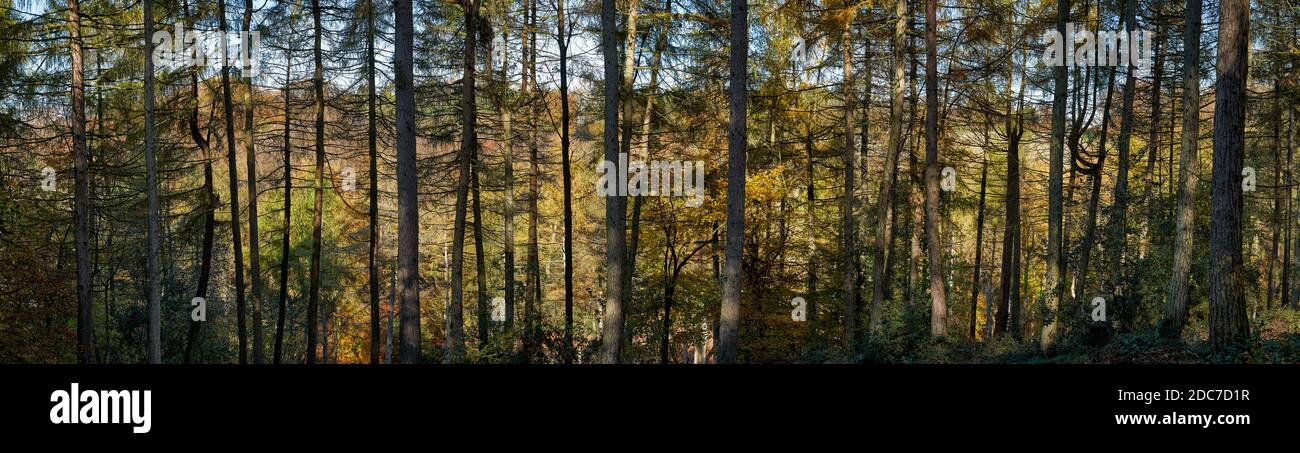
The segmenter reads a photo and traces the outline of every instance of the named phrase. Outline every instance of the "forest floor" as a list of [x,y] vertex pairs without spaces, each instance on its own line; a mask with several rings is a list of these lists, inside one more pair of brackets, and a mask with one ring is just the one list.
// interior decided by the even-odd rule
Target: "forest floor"
[[1012,363],[1031,364],[1054,363],[1087,364],[1188,364],[1211,363],[1300,364],[1300,311],[1286,309],[1260,312],[1251,321],[1251,338],[1241,346],[1220,352],[1213,351],[1206,336],[1205,319],[1192,316],[1182,338],[1176,340],[1161,338],[1153,328],[1129,332],[1110,334],[1106,341],[1086,344],[1078,338],[1065,340],[1057,354],[1048,357],[1039,351],[1036,340],[1027,338],[1022,341],[1004,338],[982,343],[972,343],[965,340],[957,342],[932,342],[922,338],[900,338],[885,344],[871,343],[862,361],[869,363]]

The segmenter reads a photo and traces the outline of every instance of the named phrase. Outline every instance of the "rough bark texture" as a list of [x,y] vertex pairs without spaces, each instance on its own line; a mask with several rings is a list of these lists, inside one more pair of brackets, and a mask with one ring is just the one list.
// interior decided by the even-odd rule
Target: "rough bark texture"
[[[1059,66],[1053,69],[1054,87],[1053,92],[1051,137],[1049,146],[1048,193],[1048,221],[1046,261],[1045,304],[1047,310],[1041,327],[1040,348],[1049,355],[1055,351],[1057,336],[1057,325],[1061,317],[1060,305],[1065,289],[1063,276],[1065,269],[1063,230],[1063,202],[1062,195],[1066,105],[1068,95],[1068,74],[1065,66]],[[1070,14],[1070,0],[1058,0],[1056,29],[1063,37]]]
[[1161,335],[1170,338],[1179,338],[1186,321],[1189,286],[1195,227],[1195,202],[1199,167],[1197,158],[1199,134],[1200,96],[1200,45],[1202,0],[1187,0],[1184,19],[1185,25],[1184,31],[1182,144],[1179,159],[1178,192],[1173,260],[1166,304],[1159,328]]
[[938,89],[936,39],[936,0],[928,0],[926,4],[926,104],[925,137],[926,141],[925,192],[925,225],[929,259],[929,272],[930,296],[932,301],[930,329],[932,338],[946,338],[946,321],[947,317],[946,294],[943,278],[943,250],[940,234],[939,188],[938,127]]
[[418,260],[419,229],[418,214],[418,188],[415,140],[415,119],[413,73],[413,24],[411,0],[395,0],[395,41],[394,64],[395,81],[397,178],[398,206],[397,295],[400,307],[400,363],[415,364],[421,361],[421,346]]
[[747,143],[746,120],[747,94],[747,65],[748,47],[747,22],[748,0],[731,0],[729,74],[730,117],[728,131],[728,158],[725,248],[725,258],[717,356],[717,363],[735,363],[737,359],[737,339],[740,318],[741,280],[743,275],[742,260],[744,237],[745,166]]
[[842,158],[844,186],[841,202],[842,226],[841,235],[844,272],[842,284],[842,294],[844,306],[844,345],[847,352],[853,353],[856,347],[858,310],[857,303],[857,281],[856,218],[854,214],[856,151],[853,112],[857,105],[853,84],[852,59],[852,13],[842,33],[842,56],[844,111],[843,123],[844,129],[844,140]]
[[1247,68],[1250,20],[1249,0],[1223,0],[1220,4],[1220,20],[1214,124],[1213,128],[1214,148],[1212,166],[1212,180],[1209,261],[1209,339],[1215,350],[1223,350],[1248,337],[1248,322],[1241,278],[1243,261],[1242,244],[1242,217],[1243,199],[1241,176],[1243,166]]
[[[618,363],[621,353],[624,317],[623,296],[624,273],[626,262],[625,198],[618,193],[605,196],[606,246],[606,294],[602,328],[601,347],[597,360],[601,363]],[[603,0],[601,10],[601,43],[604,60],[604,117],[604,158],[606,162],[619,162],[618,123],[618,109],[619,85],[611,82],[619,79],[618,51],[615,36],[615,0]]]

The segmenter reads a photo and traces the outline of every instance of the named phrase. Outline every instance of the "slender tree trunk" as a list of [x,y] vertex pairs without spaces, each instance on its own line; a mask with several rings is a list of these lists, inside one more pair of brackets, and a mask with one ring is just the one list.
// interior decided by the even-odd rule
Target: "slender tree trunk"
[[396,131],[396,153],[398,205],[397,295],[400,301],[400,363],[413,364],[421,362],[420,304],[419,297],[418,248],[419,240],[418,195],[413,74],[413,6],[411,0],[394,0],[395,19],[394,23],[395,37],[394,56]]
[[482,228],[482,214],[480,196],[479,170],[480,165],[478,147],[474,146],[471,152],[471,204],[475,258],[476,273],[475,278],[476,287],[477,327],[478,342],[480,348],[485,348],[489,339],[490,314],[488,304],[486,278],[487,277]]
[[[1126,78],[1121,107],[1121,122],[1118,140],[1117,172],[1112,197],[1112,205],[1109,220],[1110,237],[1108,250],[1110,254],[1109,271],[1112,305],[1118,309],[1118,327],[1125,331],[1130,330],[1137,301],[1130,301],[1127,289],[1127,275],[1124,269],[1124,257],[1127,245],[1127,227],[1128,179],[1130,152],[1130,141],[1133,125],[1133,102],[1135,94],[1136,77],[1135,68],[1131,65],[1125,68]],[[1125,14],[1126,29],[1136,31],[1136,0],[1126,0]]]
[[927,51],[926,70],[926,163],[925,172],[926,184],[925,221],[929,260],[930,295],[932,300],[930,329],[932,338],[946,338],[947,320],[946,293],[943,280],[943,250],[940,240],[939,182],[938,131],[938,97],[936,35],[936,0],[926,0],[926,47]]
[[1215,349],[1220,350],[1245,339],[1249,333],[1241,278],[1243,261],[1242,246],[1242,217],[1243,201],[1241,173],[1243,167],[1247,69],[1250,28],[1248,0],[1221,0],[1220,5],[1220,19],[1214,125],[1214,143],[1211,203],[1209,295],[1209,340]]
[[1020,322],[1019,277],[1019,250],[1021,246],[1020,193],[1020,157],[1019,153],[1020,141],[1023,132],[1017,113],[1012,111],[1009,103],[1005,129],[1008,140],[1005,204],[1006,217],[1001,272],[1001,282],[995,334],[1010,333],[1018,342],[1022,336],[1022,331],[1017,328]]
[[[636,67],[638,47],[636,42],[639,0],[628,0],[624,41],[622,73],[619,86],[621,103],[620,142],[619,150],[631,163],[633,131],[635,123],[633,111],[636,105],[633,91],[636,77]],[[635,197],[630,237],[625,235],[625,258],[619,297],[622,314],[620,325],[626,324],[626,314],[630,309],[633,293],[632,283],[639,246],[641,208],[645,200],[644,193]],[[622,216],[626,219],[628,198],[622,198]],[[629,339],[624,334],[620,338],[621,343],[628,343]],[[624,346],[619,345],[620,352]]]
[[[1275,270],[1277,263],[1282,230],[1282,206],[1287,197],[1284,193],[1283,172],[1284,162],[1282,158],[1280,134],[1282,120],[1281,109],[1281,100],[1278,82],[1275,78],[1273,88],[1273,132],[1272,139],[1274,171],[1273,206],[1270,227],[1272,235],[1266,271],[1267,284],[1266,289],[1266,310],[1272,310],[1275,291]],[[1282,271],[1283,280],[1285,280],[1286,271]]]
[[463,305],[463,274],[466,215],[473,160],[477,143],[475,85],[476,44],[479,0],[462,0],[461,4],[464,10],[465,24],[461,107],[462,111],[462,130],[460,152],[457,158],[459,170],[457,189],[452,257],[451,300],[446,309],[446,331],[444,363],[456,363],[462,359],[464,350]]
[[748,16],[748,0],[731,0],[729,78],[730,118],[728,130],[728,171],[725,261],[717,356],[717,363],[735,363],[737,359],[737,339],[740,318],[741,280],[743,275],[742,258],[744,242],[744,215],[747,138],[746,110],[747,106]]
[[[1064,295],[1065,255],[1062,251],[1064,247],[1063,220],[1064,204],[1062,196],[1066,103],[1068,96],[1068,74],[1064,65],[1053,68],[1054,85],[1053,94],[1051,135],[1049,147],[1048,192],[1048,215],[1046,263],[1045,304],[1047,311],[1041,326],[1040,347],[1048,355],[1055,352],[1057,336],[1057,325],[1061,317],[1060,305]],[[1056,29],[1063,37],[1070,14],[1070,0],[1058,0]]]
[[[817,254],[817,237],[818,223],[816,217],[817,196],[816,191],[816,166],[814,140],[811,127],[805,124],[805,128],[808,132],[804,138],[805,153],[807,157],[807,181],[806,194],[807,200],[806,211],[808,227],[808,257],[806,283],[806,297],[808,305],[806,309],[810,332],[815,336],[817,332],[817,324],[821,321],[818,315],[817,292],[818,276],[817,269],[819,265]],[[820,339],[818,345],[821,346]]]
[[529,100],[530,105],[528,121],[529,141],[529,185],[528,206],[529,214],[525,301],[525,358],[530,361],[535,357],[541,322],[542,284],[540,269],[540,253],[538,241],[538,230],[539,212],[538,207],[540,175],[538,121],[540,106],[543,99],[536,83],[536,57],[537,53],[536,30],[537,5],[536,0],[529,0],[527,6],[528,16],[527,25],[527,75],[521,83],[532,83],[521,89],[522,97]]
[[[255,150],[256,130],[254,126],[254,95],[255,85],[251,74],[252,61],[242,61],[247,86],[244,95],[246,141],[245,145],[249,203],[249,253],[250,275],[252,290],[250,296],[252,308],[253,352],[254,364],[261,364],[265,362],[264,342],[262,324],[262,302],[264,291],[261,275],[258,218],[257,162]],[[243,29],[245,33],[241,40],[241,45],[252,46],[247,42],[251,34],[252,0],[244,0]],[[248,47],[250,56],[253,49]]]
[[1145,201],[1145,220],[1141,233],[1141,257],[1145,257],[1145,251],[1149,246],[1149,231],[1152,225],[1156,220],[1155,215],[1158,211],[1159,207],[1155,202],[1153,195],[1158,184],[1156,178],[1158,173],[1157,152],[1160,147],[1161,110],[1162,84],[1164,77],[1165,56],[1164,45],[1166,35],[1163,15],[1164,5],[1164,0],[1153,0],[1153,22],[1158,22],[1159,26],[1155,36],[1154,50],[1155,58],[1152,75],[1151,90],[1151,113],[1150,134],[1147,143],[1147,154],[1146,178],[1143,197]]
[[[215,231],[215,222],[214,215],[217,203],[214,191],[214,175],[208,140],[200,132],[198,126],[198,94],[197,75],[191,72],[191,89],[196,103],[190,114],[190,134],[204,157],[203,168],[204,185],[202,191],[203,200],[202,215],[204,224],[200,254],[200,267],[197,281],[195,297],[207,299]],[[184,357],[184,363],[191,363],[194,351],[197,346],[202,321],[190,320]],[[188,16],[188,5],[186,7]]]
[[573,266],[572,255],[573,233],[572,194],[572,180],[570,148],[570,114],[567,61],[568,57],[569,31],[566,25],[566,13],[564,0],[557,0],[557,32],[556,37],[559,49],[561,122],[561,156],[564,197],[564,241],[563,251],[564,267],[565,305],[564,346],[563,357],[566,364],[574,363],[576,353],[573,335],[573,279],[572,270]]
[[160,256],[158,179],[155,152],[156,137],[155,122],[153,42],[154,19],[153,14],[153,0],[144,0],[144,34],[146,38],[145,59],[144,101],[145,113],[145,158],[148,211],[146,215],[147,230],[146,291],[148,302],[148,361],[152,364],[160,364],[162,360],[161,347],[161,307],[159,289]]
[[292,172],[291,123],[290,86],[292,82],[292,51],[286,57],[284,86],[281,94],[284,100],[283,145],[283,163],[284,167],[283,178],[283,228],[281,232],[281,259],[279,273],[280,285],[279,289],[275,337],[273,351],[273,364],[280,364],[282,360],[283,344],[288,298],[288,275],[291,252],[290,246],[292,199]]
[[[599,363],[618,363],[621,354],[624,322],[623,289],[626,260],[625,201],[623,190],[606,196],[605,218],[606,224],[606,281],[607,289],[602,332],[601,348],[598,359]],[[601,10],[601,42],[604,61],[605,88],[604,99],[604,158],[606,162],[620,162],[620,153],[618,139],[618,110],[619,86],[611,82],[619,79],[618,52],[615,36],[615,0],[603,0]],[[626,182],[618,181],[615,185],[622,186]]]
[[321,12],[319,0],[312,0],[312,12],[314,25],[313,48],[315,70],[313,80],[316,116],[315,125],[315,176],[313,222],[313,242],[310,269],[310,285],[307,311],[307,344],[306,363],[311,364],[315,363],[317,355],[319,297],[321,282],[322,224],[324,189],[325,156],[324,141],[324,87],[323,76]]
[[367,257],[369,298],[370,302],[370,364],[378,364],[380,359],[379,265],[377,255],[379,244],[378,199],[378,173],[376,91],[375,46],[375,5],[373,0],[367,0],[366,22],[367,54],[367,112],[368,120],[367,133],[369,160],[369,171],[370,184],[368,214],[369,222],[368,253]]
[[[232,250],[235,262],[234,277],[236,296],[238,337],[239,343],[239,364],[247,364],[247,335],[243,254],[242,249],[237,165],[233,107],[230,82],[230,70],[228,58],[222,55],[222,85],[225,127],[227,146],[230,197],[232,244]],[[223,0],[218,2],[218,11],[221,33],[228,33],[225,4]]]
[[[515,229],[514,222],[516,203],[515,193],[512,118],[513,105],[499,102],[500,113],[503,132],[502,144],[504,157],[505,197],[505,205],[503,209],[503,240],[505,260],[504,267],[505,278],[504,299],[505,318],[504,325],[506,331],[511,332],[513,328],[515,305]],[[501,89],[505,91],[509,78],[508,45],[504,45],[502,51],[502,60]],[[503,17],[501,30],[503,43],[509,43],[508,35],[509,31],[508,21]],[[526,81],[520,83],[526,88]]]
[[1295,308],[1297,298],[1293,291],[1299,287],[1293,288],[1293,270],[1292,265],[1293,261],[1292,250],[1300,250],[1300,247],[1293,247],[1293,211],[1294,201],[1292,193],[1294,151],[1293,147],[1295,130],[1293,123],[1293,114],[1294,110],[1289,108],[1287,115],[1286,173],[1285,171],[1286,194],[1285,223],[1286,227],[1282,268],[1281,298],[1279,307]]
[[857,322],[857,281],[856,218],[854,214],[856,150],[853,113],[857,103],[853,85],[852,56],[852,23],[855,13],[851,13],[842,33],[842,60],[843,77],[842,88],[844,100],[844,146],[842,158],[844,167],[844,189],[841,208],[842,214],[842,246],[844,273],[842,287],[842,292],[844,307],[844,348],[850,355],[856,352]]
[[1200,90],[1200,44],[1202,0],[1187,0],[1185,14],[1183,73],[1183,108],[1182,143],[1179,161],[1178,194],[1173,261],[1166,305],[1159,329],[1162,335],[1169,338],[1178,338],[1181,334],[1187,317],[1187,301],[1190,289],[1189,283],[1195,230],[1195,201],[1199,168],[1197,155],[1199,138]]
[[873,264],[873,280],[872,303],[870,311],[870,330],[873,335],[879,332],[882,323],[881,316],[885,295],[891,279],[887,258],[892,240],[894,186],[897,179],[898,160],[904,145],[904,128],[905,84],[904,63],[906,56],[904,48],[907,31],[908,14],[905,0],[897,0],[895,12],[896,17],[893,44],[893,54],[891,126],[884,170],[883,170],[877,208],[877,228]]
[[93,285],[90,261],[90,237],[89,225],[91,202],[89,195],[89,155],[86,140],[86,122],[84,88],[83,48],[81,29],[81,16],[78,0],[68,0],[68,9],[71,82],[72,137],[74,170],[74,233],[77,267],[77,292],[78,308],[77,329],[78,363],[89,364],[96,362],[95,336],[93,322]]
[[982,167],[976,225],[977,229],[975,248],[974,270],[972,272],[971,295],[971,312],[969,323],[968,334],[972,342],[978,339],[976,335],[978,312],[978,301],[979,297],[983,237],[985,214],[985,204],[988,170],[987,160],[985,158]]
[[666,281],[663,299],[663,303],[664,309],[662,323],[662,334],[660,348],[660,364],[669,364],[670,331],[671,333],[671,310],[674,302],[676,282],[671,278]]
[[[197,280],[195,297],[207,299],[215,232],[215,213],[217,202],[214,192],[214,180],[212,160],[208,139],[201,133],[198,125],[199,111],[199,96],[197,71],[190,71],[190,86],[194,104],[189,114],[189,133],[203,156],[202,218],[204,223],[200,253],[200,266]],[[190,320],[183,363],[187,364],[191,363],[203,321]],[[188,0],[183,5],[183,9],[188,27],[192,25]]]

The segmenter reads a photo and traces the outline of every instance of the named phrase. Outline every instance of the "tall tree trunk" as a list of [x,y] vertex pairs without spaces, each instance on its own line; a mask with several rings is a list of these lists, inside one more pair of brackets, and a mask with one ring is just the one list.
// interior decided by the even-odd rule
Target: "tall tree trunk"
[[[208,139],[201,134],[198,125],[198,107],[200,102],[197,79],[197,71],[190,71],[190,86],[194,104],[189,115],[189,130],[192,138],[203,156],[203,172],[204,182],[202,192],[202,217],[204,223],[200,253],[200,264],[196,287],[195,297],[207,299],[215,232],[215,213],[217,201],[214,191],[214,180],[212,160]],[[191,364],[203,321],[190,320],[183,363]],[[187,0],[183,5],[188,27],[192,22]]]
[[842,292],[844,307],[844,348],[850,355],[856,352],[857,322],[857,280],[856,219],[854,214],[856,151],[853,113],[857,103],[853,84],[852,59],[852,23],[856,12],[850,12],[842,34],[842,65],[843,75],[842,88],[844,100],[844,147],[842,157],[844,168],[844,189],[841,208],[842,214],[842,248],[844,272],[842,287]]
[[748,0],[731,0],[730,30],[729,81],[730,117],[728,131],[728,174],[725,257],[717,358],[717,363],[735,363],[737,358],[737,339],[740,318],[741,280],[743,275],[742,258],[744,242],[744,215],[747,138],[747,110]]
[[476,41],[478,33],[478,14],[479,0],[460,0],[464,10],[465,24],[461,107],[462,111],[462,130],[460,151],[458,157],[458,174],[452,258],[451,300],[446,309],[446,331],[444,363],[456,363],[462,359],[464,350],[463,305],[463,274],[466,215],[473,160],[477,144],[475,84]]
[[379,244],[378,201],[378,174],[376,91],[375,46],[375,5],[373,0],[367,0],[366,22],[367,56],[367,114],[368,118],[367,133],[369,160],[369,171],[370,184],[368,214],[369,224],[368,253],[367,257],[369,298],[370,302],[370,364],[378,364],[380,359],[380,337],[379,276],[377,252]]
[[[1137,301],[1130,301],[1127,289],[1127,274],[1124,270],[1124,257],[1127,245],[1127,229],[1128,177],[1130,153],[1130,141],[1133,125],[1133,103],[1136,85],[1136,74],[1133,65],[1125,68],[1126,76],[1121,109],[1121,122],[1118,140],[1117,173],[1112,196],[1112,205],[1109,220],[1110,237],[1108,250],[1110,254],[1110,292],[1114,307],[1119,309],[1118,326],[1121,330],[1128,331],[1131,327]],[[1126,0],[1124,14],[1127,30],[1136,30],[1136,0]]]
[[[237,164],[233,107],[229,74],[230,70],[228,58],[223,54],[221,71],[225,129],[228,152],[227,156],[230,196],[232,247],[235,262],[234,279],[236,289],[237,323],[239,346],[239,364],[247,364],[247,336],[243,253],[242,249]],[[224,36],[228,32],[225,0],[219,0],[218,11],[221,32]]]
[[273,351],[273,364],[280,364],[282,360],[283,344],[288,298],[288,275],[291,252],[290,244],[292,200],[292,170],[291,123],[290,86],[292,82],[292,51],[286,55],[285,74],[285,80],[281,95],[284,101],[283,144],[283,163],[284,167],[283,178],[283,228],[281,232],[281,259],[279,273],[280,284],[279,289],[275,336]]
[[[1055,352],[1057,336],[1057,325],[1061,317],[1060,305],[1065,291],[1064,281],[1065,265],[1063,222],[1064,203],[1062,196],[1066,103],[1068,96],[1068,75],[1066,67],[1062,65],[1053,69],[1054,88],[1053,92],[1051,136],[1049,145],[1048,194],[1048,215],[1046,263],[1045,304],[1047,311],[1041,326],[1040,347],[1048,355]],[[1063,37],[1070,14],[1070,0],[1057,0],[1056,29]]]
[[[623,279],[627,259],[625,221],[625,199],[622,189],[606,196],[605,216],[606,226],[606,282],[607,288],[602,331],[601,347],[598,358],[599,363],[618,363],[621,354],[625,315],[623,303]],[[620,153],[618,138],[618,111],[619,85],[611,82],[620,79],[615,20],[616,13],[614,0],[602,0],[601,15],[601,43],[604,60],[605,91],[604,96],[604,158],[606,162],[620,162]],[[616,185],[621,186],[626,182],[618,181]]]
[[[619,86],[622,113],[620,120],[620,152],[632,161],[632,144],[634,125],[634,109],[636,105],[633,93],[636,76],[636,67],[638,47],[636,42],[639,0],[628,0],[624,41],[622,73]],[[644,195],[635,197],[630,237],[625,235],[625,258],[619,297],[622,316],[621,326],[626,323],[626,314],[630,309],[633,293],[632,283],[639,246],[641,209],[645,199]],[[622,198],[622,216],[626,219],[628,198]],[[620,335],[620,343],[626,343],[630,340],[624,335]],[[623,346],[619,345],[620,352]]]
[[72,137],[74,169],[74,233],[77,267],[77,296],[78,304],[77,335],[78,363],[89,364],[96,362],[95,336],[93,322],[92,269],[90,263],[89,221],[90,217],[89,177],[89,155],[86,140],[86,122],[84,88],[83,48],[81,29],[81,14],[78,0],[68,0],[68,7],[71,83]]
[[476,271],[475,278],[476,287],[477,331],[479,347],[485,348],[489,339],[490,314],[488,304],[486,280],[487,275],[483,240],[479,172],[480,165],[478,148],[476,145],[471,151],[471,205],[473,229],[472,233],[474,242]]
[[926,160],[925,175],[926,181],[925,222],[929,261],[930,296],[932,300],[930,329],[932,338],[946,338],[947,320],[946,293],[943,280],[943,250],[940,241],[939,180],[938,139],[937,135],[938,107],[937,61],[936,42],[936,0],[926,0],[926,48],[927,52],[926,69]]
[[310,286],[307,310],[307,344],[306,363],[314,364],[317,356],[319,295],[321,282],[322,224],[324,189],[325,156],[324,141],[324,103],[321,13],[319,0],[312,0],[312,12],[314,25],[313,50],[315,68],[313,82],[316,115],[315,124],[315,174],[312,253],[310,268]]
[[980,277],[982,260],[983,237],[985,214],[985,203],[988,171],[987,158],[985,158],[982,167],[976,225],[977,229],[975,248],[974,270],[972,272],[971,295],[971,312],[969,322],[968,335],[973,343],[977,338],[976,334],[978,313],[978,303],[980,287]]
[[[515,193],[512,120],[513,104],[499,103],[503,133],[502,144],[504,157],[505,201],[503,211],[503,234],[505,286],[504,290],[505,330],[510,333],[513,327],[515,304],[515,229],[514,222],[516,202]],[[509,80],[508,44],[502,48],[502,57],[501,91],[505,91]],[[508,20],[503,17],[501,30],[503,43],[509,42],[508,35],[509,31]],[[526,81],[522,81],[523,87],[526,87]]]
[[394,0],[395,19],[394,24],[395,37],[394,54],[396,138],[396,153],[398,205],[397,295],[400,301],[400,364],[415,364],[421,361],[421,347],[418,254],[419,235],[417,162],[416,158],[414,90],[413,81],[413,6],[411,0]]
[[252,290],[251,295],[253,334],[253,355],[255,364],[261,364],[265,362],[264,342],[262,324],[262,300],[265,295],[261,276],[258,217],[257,163],[255,149],[256,131],[254,125],[254,93],[255,86],[253,82],[251,57],[252,49],[248,41],[252,33],[251,22],[253,9],[252,0],[244,0],[243,29],[245,34],[241,39],[240,44],[247,47],[249,56],[243,62],[244,76],[247,81],[247,86],[244,95],[246,141],[245,145],[248,188],[249,196],[249,246],[250,274]]
[[159,289],[160,256],[158,179],[155,152],[156,135],[155,124],[153,41],[154,20],[153,13],[153,0],[144,0],[144,34],[146,38],[145,59],[144,101],[145,113],[145,157],[148,211],[146,215],[147,230],[146,291],[148,302],[148,361],[152,364],[160,364],[162,360],[161,349],[161,309]]
[[[1265,276],[1267,280],[1266,293],[1266,310],[1272,310],[1275,292],[1275,270],[1277,263],[1282,230],[1282,207],[1287,197],[1283,190],[1289,188],[1283,181],[1284,162],[1282,158],[1280,132],[1282,120],[1281,109],[1281,97],[1278,80],[1275,78],[1273,86],[1273,97],[1272,122],[1273,134],[1271,139],[1273,150],[1274,169],[1273,206],[1270,227],[1272,235]],[[1286,271],[1282,270],[1282,280],[1286,280]]]
[[1241,183],[1241,172],[1243,167],[1247,69],[1250,24],[1248,0],[1221,0],[1220,5],[1220,19],[1214,125],[1213,130],[1214,142],[1211,203],[1209,295],[1209,340],[1215,349],[1220,350],[1245,339],[1249,333],[1241,277],[1243,261],[1242,244],[1242,221],[1243,197]]
[[1300,288],[1293,285],[1293,250],[1300,250],[1300,247],[1293,247],[1293,207],[1295,202],[1291,194],[1293,190],[1292,185],[1293,181],[1294,141],[1295,130],[1294,125],[1294,109],[1289,108],[1287,113],[1286,166],[1286,195],[1285,222],[1286,228],[1284,254],[1282,269],[1281,299],[1279,307],[1295,308],[1298,297],[1292,292]]
[[887,258],[892,239],[894,186],[897,179],[898,160],[904,145],[904,126],[905,84],[904,63],[906,56],[904,49],[908,23],[908,14],[905,0],[897,0],[895,11],[896,17],[893,44],[893,54],[891,126],[885,164],[882,175],[877,208],[877,226],[873,265],[873,280],[872,303],[870,311],[870,331],[873,335],[879,332],[881,325],[881,312],[891,278]]
[[564,202],[564,244],[563,249],[565,294],[564,307],[565,313],[563,357],[566,364],[574,363],[576,353],[573,335],[573,294],[572,255],[573,233],[572,194],[572,180],[570,148],[570,113],[567,64],[569,40],[569,31],[566,25],[566,13],[564,0],[557,0],[557,31],[556,38],[559,49],[561,122],[561,155]]
[[536,30],[537,4],[536,0],[529,0],[527,4],[528,17],[526,30],[527,36],[527,74],[522,83],[531,83],[521,89],[521,97],[530,102],[528,122],[529,140],[529,184],[528,207],[529,212],[525,302],[525,356],[528,361],[535,357],[541,322],[542,284],[540,270],[540,253],[538,241],[538,229],[539,213],[538,206],[540,174],[538,120],[542,98],[536,84],[536,76],[537,34]]
[[[806,210],[808,229],[808,257],[806,283],[806,296],[808,305],[806,309],[809,332],[815,336],[820,319],[818,315],[817,292],[818,276],[817,269],[819,265],[818,258],[817,233],[818,225],[816,215],[817,196],[816,191],[816,166],[814,140],[811,127],[805,122],[806,134],[804,138],[805,153],[807,158],[807,180],[806,193],[807,201]],[[819,340],[818,346],[822,345]]]
[[[1023,332],[1018,328],[1020,321],[1019,274],[1019,251],[1021,246],[1020,179],[1020,142],[1023,132],[1018,112],[1012,111],[1013,107],[1009,101],[1005,130],[1008,141],[1005,204],[1006,215],[1001,272],[1001,282],[995,334],[1003,334],[1010,333],[1015,340],[1020,341]],[[1012,82],[1008,81],[1008,95]]]
[[1151,90],[1151,113],[1150,134],[1147,143],[1147,155],[1146,177],[1143,199],[1146,205],[1145,220],[1141,235],[1142,240],[1140,257],[1145,257],[1145,251],[1149,244],[1149,230],[1156,219],[1155,215],[1159,208],[1153,197],[1157,184],[1156,178],[1158,173],[1157,160],[1157,152],[1160,147],[1160,137],[1159,133],[1161,126],[1162,109],[1161,99],[1165,60],[1164,44],[1165,40],[1164,0],[1153,0],[1153,14],[1152,21],[1159,24],[1153,46],[1155,57],[1152,75]]
[[1200,93],[1200,44],[1202,0],[1187,0],[1184,19],[1183,97],[1182,142],[1179,161],[1178,194],[1173,261],[1166,305],[1159,328],[1162,335],[1169,338],[1178,338],[1181,334],[1187,317],[1187,304],[1195,228],[1195,201],[1199,168],[1197,156],[1199,137]]

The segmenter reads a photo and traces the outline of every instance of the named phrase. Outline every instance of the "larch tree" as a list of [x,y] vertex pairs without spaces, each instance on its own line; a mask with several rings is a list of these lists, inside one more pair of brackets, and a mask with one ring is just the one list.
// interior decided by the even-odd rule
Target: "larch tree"
[[738,339],[743,271],[742,259],[744,246],[747,131],[748,35],[748,0],[731,0],[728,97],[730,110],[728,130],[728,151],[725,250],[722,297],[717,349],[717,362],[724,364],[735,363],[737,359]]
[[265,363],[262,319],[262,301],[265,294],[261,276],[258,218],[258,196],[257,181],[258,175],[256,149],[255,106],[254,102],[256,86],[253,79],[252,49],[249,40],[252,33],[252,14],[254,9],[251,0],[244,0],[243,33],[240,42],[249,51],[241,53],[243,68],[243,76],[247,82],[244,97],[245,120],[244,127],[246,135],[245,150],[249,205],[249,258],[251,286],[250,298],[252,307],[253,359],[255,364]]
[[[230,199],[232,247],[235,265],[234,270],[235,294],[237,310],[237,319],[239,346],[239,364],[246,364],[248,348],[247,341],[246,310],[244,270],[244,259],[242,250],[238,179],[237,157],[233,105],[230,78],[230,67],[228,55],[223,54],[221,60],[221,73],[222,97],[224,112],[225,135],[227,146],[227,157]],[[218,0],[218,12],[220,28],[223,35],[228,33],[226,6],[226,0]]]
[[153,0],[144,0],[143,5],[145,48],[144,102],[145,116],[145,155],[147,203],[146,223],[147,227],[146,290],[148,309],[148,361],[152,364],[162,363],[161,342],[161,310],[159,285],[160,259],[158,175],[155,150],[156,140],[154,85],[154,65],[153,56],[154,4]]
[[906,78],[904,65],[907,57],[906,52],[909,14],[905,0],[898,0],[895,4],[895,25],[892,44],[893,59],[891,77],[892,94],[889,137],[882,174],[876,212],[877,225],[875,247],[873,254],[873,280],[872,303],[870,310],[870,330],[873,335],[879,332],[881,325],[881,315],[889,282],[892,277],[889,272],[890,267],[887,260],[892,243],[894,210],[893,203],[899,158],[905,145],[904,124],[906,97]]
[[[606,291],[601,349],[597,360],[601,363],[618,363],[622,347],[623,325],[625,318],[623,303],[623,275],[627,259],[626,240],[625,197],[621,188],[625,183],[616,169],[612,179],[613,192],[605,194],[606,250]],[[604,62],[605,87],[604,92],[604,158],[606,166],[620,161],[618,115],[619,85],[612,82],[619,79],[618,45],[616,40],[615,7],[614,0],[601,0],[601,45]]]
[[415,134],[415,110],[413,76],[413,5],[411,0],[394,0],[394,32],[395,39],[393,64],[395,80],[397,177],[398,199],[398,222],[397,291],[400,302],[400,363],[415,364],[421,362],[420,304],[419,297],[418,252],[419,236],[418,188]]
[[322,50],[322,10],[319,0],[311,0],[311,6],[313,21],[313,50],[314,72],[312,82],[314,94],[314,108],[316,115],[314,125],[315,150],[314,193],[314,208],[312,212],[312,248],[309,275],[309,292],[307,308],[307,342],[306,363],[313,364],[317,359],[319,305],[321,285],[322,223],[324,209],[325,161],[325,125],[324,72]]
[[925,225],[929,259],[929,280],[930,296],[932,301],[931,308],[930,332],[932,337],[939,338],[946,337],[947,323],[946,291],[944,284],[944,259],[940,233],[939,184],[938,125],[939,103],[936,42],[937,23],[936,16],[936,0],[927,0],[925,14],[926,33],[926,106],[925,129],[926,148],[925,153]]

